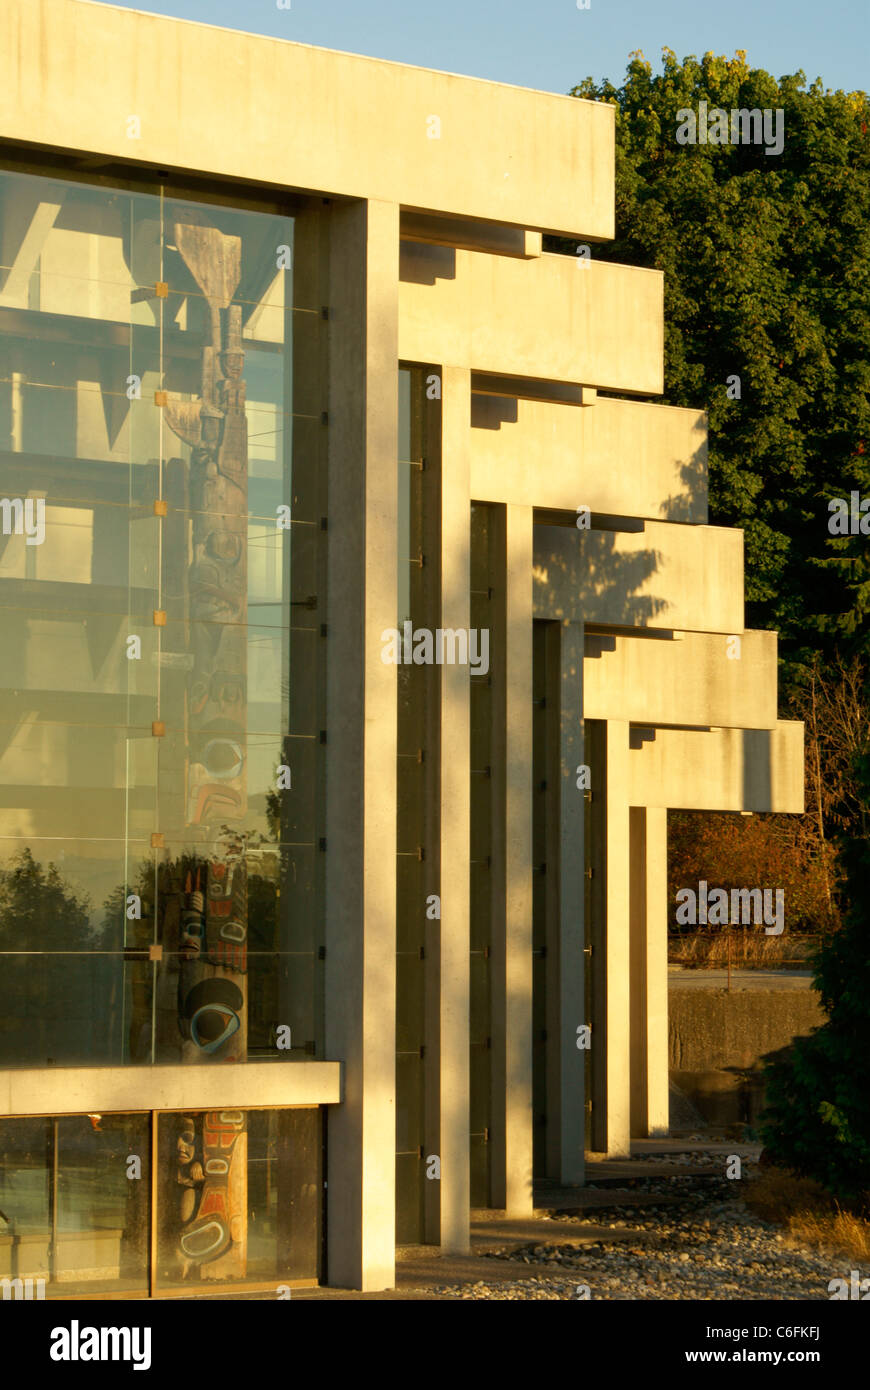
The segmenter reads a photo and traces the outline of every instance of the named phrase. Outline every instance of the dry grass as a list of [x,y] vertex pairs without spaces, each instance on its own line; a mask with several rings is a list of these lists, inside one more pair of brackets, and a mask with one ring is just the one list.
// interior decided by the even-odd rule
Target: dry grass
[[767,936],[759,928],[729,930],[724,928],[712,933],[696,932],[679,937],[674,935],[669,938],[668,963],[699,968],[727,968],[730,940],[731,965],[736,968],[774,969],[778,968],[809,969],[809,957],[816,944],[816,939],[807,937]]
[[772,1166],[761,1169],[749,1183],[746,1196],[747,1205],[764,1220],[783,1226],[786,1242],[792,1246],[802,1246],[849,1257],[859,1261],[870,1261],[870,1223],[856,1212],[842,1209],[818,1183]]

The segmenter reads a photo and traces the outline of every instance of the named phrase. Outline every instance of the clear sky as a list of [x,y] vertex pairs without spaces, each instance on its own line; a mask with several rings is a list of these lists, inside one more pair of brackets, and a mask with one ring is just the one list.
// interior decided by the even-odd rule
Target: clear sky
[[640,48],[657,71],[663,44],[675,50],[678,58],[711,50],[731,58],[737,49],[746,49],[749,63],[779,76],[802,69],[810,82],[818,76],[827,87],[849,90],[870,88],[870,0],[589,0],[590,9],[578,10],[576,0],[289,0],[290,8],[279,8],[279,0],[114,0],[120,6],[524,86],[564,93],[588,75],[621,83],[630,50]]

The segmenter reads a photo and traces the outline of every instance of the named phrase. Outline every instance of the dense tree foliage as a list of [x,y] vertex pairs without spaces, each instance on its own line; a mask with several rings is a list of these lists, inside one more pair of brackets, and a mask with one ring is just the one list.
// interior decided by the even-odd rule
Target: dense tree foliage
[[[870,497],[870,110],[866,93],[827,92],[818,82],[807,88],[803,73],[778,79],[748,65],[742,51],[732,61],[709,54],[681,62],[666,48],[660,75],[635,53],[622,88],[587,78],[571,94],[616,105],[616,241],[591,248],[594,257],[662,269],[665,288],[665,401],[709,411],[710,522],[743,527],[746,541],[747,625],[780,631],[784,685],[800,681],[813,652],[848,654],[866,644],[870,614],[870,536],[830,534],[831,498]],[[778,156],[759,144],[679,144],[679,111],[697,110],[701,101],[724,110],[783,110],[784,145]],[[740,377],[740,399],[730,399],[726,381]]]

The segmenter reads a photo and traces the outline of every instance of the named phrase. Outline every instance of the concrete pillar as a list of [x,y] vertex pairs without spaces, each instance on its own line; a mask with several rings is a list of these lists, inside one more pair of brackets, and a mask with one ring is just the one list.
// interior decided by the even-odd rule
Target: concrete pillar
[[564,621],[559,626],[559,747],[560,795],[558,872],[559,1066],[559,1181],[566,1185],[584,1182],[585,1084],[585,1051],[577,1048],[577,1027],[586,1023],[584,988],[584,882],[585,860],[584,825],[584,791],[577,786],[577,768],[583,763],[582,694],[584,643],[583,623]]
[[629,886],[630,839],[628,793],[629,727],[625,721],[607,721],[605,728],[605,888],[605,1036],[592,1039],[593,1049],[605,1046],[605,1121],[606,1151],[609,1156],[628,1156],[630,1152],[630,1024],[631,1020]]
[[328,523],[329,609],[328,613],[325,1032],[326,1057],[343,1061],[343,1103],[330,1111],[328,1141],[328,1276],[330,1284],[374,1291],[394,1284],[395,1214],[395,1109],[396,791],[397,667],[381,661],[381,631],[396,626],[397,534],[398,206],[379,202],[355,202],[332,207],[330,242],[329,516]]
[[[493,991],[494,1091],[493,1120],[499,1132],[499,1149],[493,1160],[493,1204],[516,1216],[533,1212],[532,1003],[532,810],[533,743],[532,734],[533,697],[532,580],[533,522],[531,507],[508,505],[506,511],[505,651],[504,886],[504,935],[494,948]],[[493,834],[502,834],[498,822]]]
[[669,1133],[667,926],[667,813],[664,808],[630,809],[631,863],[630,897],[631,939],[631,1134],[638,1137],[663,1136]]
[[[440,1066],[439,1089],[441,1178],[440,1241],[442,1249],[457,1253],[469,1249],[470,1174],[469,1147],[470,875],[470,681],[486,677],[470,675],[470,666],[444,664],[441,669],[440,790],[441,919],[440,924]],[[443,629],[468,630],[470,622],[470,471],[469,445],[471,382],[469,369],[442,367],[441,521],[441,625]]]

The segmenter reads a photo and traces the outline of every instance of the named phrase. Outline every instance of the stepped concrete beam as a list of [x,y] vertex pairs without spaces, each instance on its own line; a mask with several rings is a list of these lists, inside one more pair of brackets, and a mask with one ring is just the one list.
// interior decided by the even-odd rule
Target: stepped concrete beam
[[[0,137],[153,165],[243,179],[246,189],[257,184],[384,201],[419,210],[449,213],[599,240],[614,237],[614,109],[607,104],[583,101],[179,20],[72,0],[5,0],[0,9]],[[131,114],[139,119],[138,133],[131,139],[128,124]]]
[[663,275],[657,271],[593,261],[585,264],[574,258],[549,254],[528,261],[403,241],[400,260],[399,327],[400,356],[406,361],[432,361],[467,366],[475,371],[528,377],[531,363],[537,378],[634,393],[660,393],[663,389]]
[[743,632],[743,532],[735,529],[647,522],[635,531],[580,530],[575,527],[535,526],[534,591],[534,617],[575,620],[598,625],[711,632],[737,636]]
[[678,631],[661,638],[627,634],[586,634],[584,669],[584,711],[586,718],[612,718],[653,725],[725,726],[748,729],[771,729],[777,722],[777,636],[773,632],[745,631],[739,636]]
[[594,511],[660,520],[702,524],[707,522],[707,453],[705,415],[700,411],[601,397],[589,408],[537,400],[506,400],[500,395],[474,394],[471,419],[471,495],[482,501],[514,503],[573,513],[582,504]]
[[744,730],[731,728],[692,731],[632,728],[628,764],[630,805],[710,811],[804,812],[803,723],[796,721],[780,721],[771,729]]

